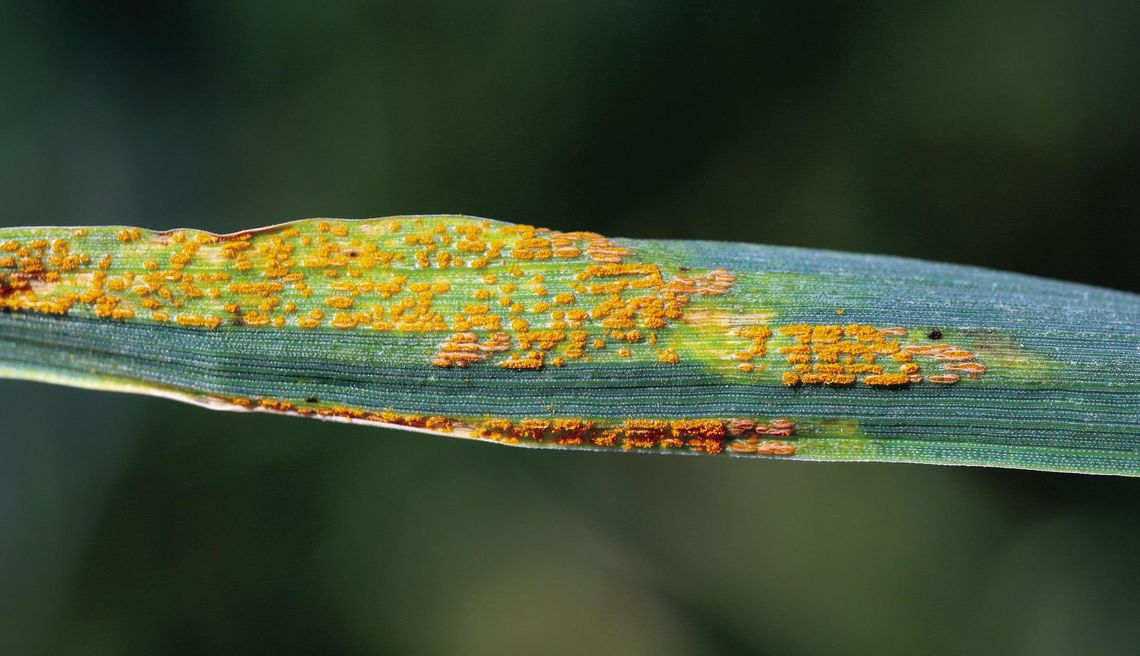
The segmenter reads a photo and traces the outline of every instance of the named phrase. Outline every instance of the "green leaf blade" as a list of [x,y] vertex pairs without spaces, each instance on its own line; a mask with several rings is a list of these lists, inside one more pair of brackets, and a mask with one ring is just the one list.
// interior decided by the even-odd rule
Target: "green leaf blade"
[[195,231],[155,233],[124,228],[16,228],[0,233],[0,375],[97,388],[159,394],[223,409],[256,410],[387,425],[526,446],[706,454],[721,457],[922,462],[1140,475],[1140,305],[1136,295],[988,270],[902,259],[739,244],[609,239],[588,233],[558,233],[465,217],[434,216],[348,221],[305,221],[221,237]]

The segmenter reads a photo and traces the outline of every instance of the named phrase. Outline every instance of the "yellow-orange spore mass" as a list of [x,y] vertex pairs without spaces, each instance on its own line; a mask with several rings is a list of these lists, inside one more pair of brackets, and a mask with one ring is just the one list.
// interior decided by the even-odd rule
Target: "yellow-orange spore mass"
[[[664,367],[679,364],[696,353],[695,365],[720,357],[756,380],[767,380],[769,348],[778,333],[780,355],[788,366],[779,379],[790,387],[806,385],[901,387],[925,381],[945,386],[984,375],[986,368],[970,350],[947,343],[900,342],[909,335],[907,328],[863,325],[732,323],[724,328],[738,346],[722,353],[688,349],[683,324],[699,325],[710,310],[725,312],[722,296],[733,293],[737,275],[724,269],[701,271],[667,267],[601,235],[501,224],[479,219],[443,216],[360,221],[314,220],[223,236],[192,230],[153,232],[132,228],[38,229],[37,236],[0,241],[0,310],[174,325],[182,330],[320,330],[438,334],[435,349],[422,364],[446,369],[492,364],[523,377],[546,367],[570,368],[589,361],[629,367]],[[935,360],[940,371],[925,375],[917,358]]]
[[[973,353],[955,346],[945,344],[929,345],[911,344],[903,346],[894,338],[907,336],[908,330],[900,327],[878,328],[870,325],[854,324],[844,326],[829,325],[792,324],[779,327],[780,334],[794,339],[793,344],[779,348],[780,352],[794,370],[783,373],[782,382],[789,387],[801,385],[851,385],[858,381],[873,387],[897,387],[924,382],[920,364],[913,362],[914,355],[931,356],[946,362],[944,369],[962,366],[979,374],[985,371],[985,366],[973,361]],[[882,357],[899,364],[897,371],[887,371],[879,361]],[[937,382],[950,385],[958,380],[942,376]],[[747,352],[741,359],[749,360]]]

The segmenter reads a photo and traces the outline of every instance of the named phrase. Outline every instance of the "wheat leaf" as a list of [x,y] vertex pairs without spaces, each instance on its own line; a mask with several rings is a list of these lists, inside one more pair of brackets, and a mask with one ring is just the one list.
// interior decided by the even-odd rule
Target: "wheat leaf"
[[742,458],[921,462],[1140,475],[1140,302],[1131,294],[993,271],[895,258],[728,243],[611,239],[592,233],[554,231],[461,216],[424,216],[361,220],[307,220],[222,236],[196,230],[152,231],[119,227],[0,228],[0,376],[170,397],[218,409],[259,411],[371,424],[533,447],[666,452]]

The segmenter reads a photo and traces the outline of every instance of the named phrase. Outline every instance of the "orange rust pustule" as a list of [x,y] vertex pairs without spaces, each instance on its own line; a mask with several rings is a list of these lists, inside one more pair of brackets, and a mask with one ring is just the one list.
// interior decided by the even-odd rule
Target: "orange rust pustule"
[[[793,344],[779,349],[793,369],[782,374],[782,382],[789,387],[804,385],[848,386],[860,382],[872,387],[891,388],[921,383],[926,379],[918,363],[914,361],[915,356],[931,356],[943,362],[942,369],[966,371],[979,376],[985,372],[985,366],[974,361],[975,353],[949,344],[901,344],[896,338],[909,336],[907,328],[894,326],[882,328],[869,325],[852,324],[844,326],[832,325],[793,324],[780,327],[780,333],[795,340]],[[959,379],[946,374],[929,380],[943,385],[956,383]],[[888,371],[883,361],[898,367],[896,371]]]
[[[652,419],[631,419],[620,422],[602,422],[579,419],[534,418],[517,420],[489,416],[480,420],[465,420],[440,416],[400,413],[392,411],[376,412],[341,406],[310,407],[306,402],[295,403],[276,399],[238,398],[227,399],[230,403],[263,411],[392,424],[408,427],[450,432],[462,428],[470,431],[471,437],[506,444],[552,444],[562,446],[620,447],[623,451],[686,448],[694,452],[713,454],[723,453],[730,423],[739,427],[741,420],[699,419],[662,420]],[[776,420],[766,423],[748,420],[753,428],[749,438],[754,446],[758,435],[790,436],[795,429],[789,420]]]
[[7,298],[19,292],[19,290],[26,288],[28,281],[21,279],[17,280],[15,276],[0,276],[0,299]]
[[768,422],[740,419],[629,419],[619,423],[600,422],[577,419],[526,419],[515,421],[499,418],[486,418],[475,428],[474,437],[513,444],[528,442],[546,442],[548,437],[552,443],[560,445],[579,445],[588,444],[603,448],[619,447],[624,450],[640,450],[688,448],[695,452],[717,454],[725,451],[725,440],[731,430],[739,431],[742,426],[748,426],[749,438],[754,443],[763,435],[790,437],[795,431],[794,421],[779,419]]
[[[774,440],[761,441],[761,436],[791,437],[795,430],[795,424],[786,418],[762,422],[751,419],[631,419],[614,422],[569,418],[526,418],[513,420],[501,417],[474,419],[397,412],[393,410],[375,411],[336,405],[313,406],[315,397],[295,401],[265,398],[227,397],[224,401],[242,408],[307,417],[343,419],[424,429],[444,433],[468,434],[473,438],[515,445],[519,444],[619,448],[623,450],[654,450],[687,449],[696,453],[719,454],[726,451],[726,437],[741,434],[734,442],[746,442],[755,453],[759,449],[774,455],[794,454],[794,449],[782,451],[770,444],[793,444]],[[742,448],[733,446],[732,453],[740,453]],[[740,432],[742,427],[748,427],[744,434]]]
[[[173,324],[187,329],[325,329],[439,333],[442,339],[423,363],[446,369],[487,363],[526,377],[548,366],[560,368],[591,360],[640,366],[674,366],[689,356],[672,323],[695,318],[709,309],[691,305],[702,296],[731,293],[737,276],[721,268],[702,273],[680,266],[670,279],[660,263],[639,261],[637,253],[595,233],[566,233],[530,226],[512,226],[463,217],[414,217],[368,221],[312,220],[221,235],[192,230],[144,231],[137,229],[42,229],[49,237],[0,240],[0,310],[65,315],[73,311],[99,319]],[[769,342],[779,331],[780,351],[790,368],[781,378],[788,387],[812,385],[900,388],[927,382],[940,387],[983,376],[987,369],[970,350],[944,342],[939,330],[937,343],[901,343],[913,332],[902,326],[807,324],[769,326],[759,316],[728,330],[746,342],[720,354],[744,373],[768,372]],[[941,371],[924,373],[917,358],[933,358]],[[541,260],[561,260],[557,268],[540,268]]]
[[[370,221],[310,220],[220,235],[194,230],[145,231],[138,228],[118,228],[96,234],[90,229],[67,230],[56,240],[7,241],[0,244],[0,275],[6,276],[2,298],[20,297],[4,305],[9,310],[67,314],[75,307],[103,319],[136,320],[212,330],[228,325],[259,329],[318,329],[433,332],[477,335],[475,351],[448,339],[429,363],[442,367],[461,367],[486,360],[515,371],[570,364],[590,357],[586,345],[617,329],[627,336],[660,329],[679,317],[691,294],[727,293],[736,277],[723,269],[666,282],[658,263],[630,261],[634,252],[603,236],[587,232],[565,233],[526,225],[512,226],[466,217],[409,217]],[[467,269],[486,285],[470,291],[478,302],[457,306],[452,291],[455,274],[428,280],[413,271]],[[550,269],[533,267],[548,259],[560,260],[585,276],[546,276]],[[667,342],[654,352],[660,363],[676,364],[682,356]],[[631,345],[593,356],[611,359],[619,353],[632,355],[643,340],[628,338]],[[55,284],[19,293],[40,279]],[[559,336],[528,344],[525,335]],[[72,251],[68,240],[75,240],[91,254]],[[485,348],[486,333],[496,335],[494,348]],[[657,345],[657,333],[650,333],[649,346]],[[470,270],[498,267],[484,274]]]
[[426,429],[446,433],[452,432],[458,423],[455,419],[443,416],[401,413],[391,410],[379,412],[344,406],[330,406],[308,407],[309,401],[305,400],[296,402],[278,399],[262,398],[231,397],[223,400],[243,408],[308,417],[317,417],[343,419]]
[[[491,259],[511,257],[529,261],[556,257],[588,259],[604,263],[584,265],[569,283],[569,290],[549,289],[546,283],[567,284],[566,279],[547,281],[544,274],[534,276],[529,284],[520,285],[492,273],[481,280],[486,286],[472,292],[477,302],[466,307],[466,316],[457,318],[456,328],[469,332],[455,333],[443,343],[431,362],[439,367],[455,367],[491,359],[487,353],[454,356],[456,338],[483,327],[491,320],[495,329],[502,327],[509,339],[518,339],[514,352],[496,362],[501,367],[518,371],[542,369],[549,362],[561,368],[588,356],[586,345],[591,342],[596,350],[604,349],[605,335],[634,344],[643,342],[643,330],[661,329],[682,316],[684,306],[690,302],[689,294],[727,294],[736,277],[725,270],[717,270],[695,279],[676,278],[666,283],[659,264],[623,261],[632,255],[628,250],[614,247],[599,236],[582,233],[562,233],[525,226],[512,226],[499,229],[515,237],[513,248],[494,253]],[[482,230],[470,228],[460,243],[465,251],[481,254],[486,247]],[[677,349],[666,345],[655,352],[657,361],[671,365],[681,362]],[[588,239],[603,249],[568,250],[564,247],[578,239]],[[543,299],[528,308],[514,297],[524,290]],[[509,332],[496,312],[501,307],[510,311]],[[623,345],[616,350],[617,357],[633,358],[633,348]],[[523,271],[516,265],[507,271],[513,279],[522,277]],[[657,333],[650,333],[649,345],[657,345]],[[422,238],[408,236],[418,244]]]

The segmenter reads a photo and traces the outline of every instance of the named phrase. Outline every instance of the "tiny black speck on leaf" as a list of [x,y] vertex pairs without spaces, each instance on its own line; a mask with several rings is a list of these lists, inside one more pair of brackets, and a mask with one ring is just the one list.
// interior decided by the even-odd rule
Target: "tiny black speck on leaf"
[[942,339],[943,335],[940,330],[934,329],[929,334],[929,339],[934,340],[938,340]]

